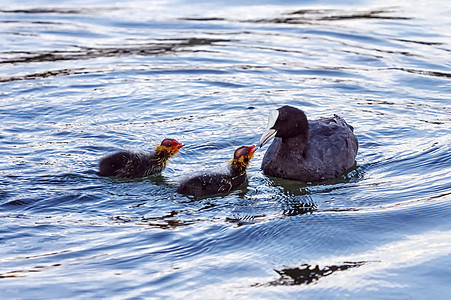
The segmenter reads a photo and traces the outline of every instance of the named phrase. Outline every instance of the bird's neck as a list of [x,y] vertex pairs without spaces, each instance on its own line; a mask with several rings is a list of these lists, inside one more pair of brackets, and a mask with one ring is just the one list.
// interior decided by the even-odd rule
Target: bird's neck
[[[281,150],[290,152],[290,154],[299,154],[303,155],[307,148],[308,144],[309,135],[308,131],[293,137],[286,138],[282,138],[281,144],[282,142],[282,144],[280,148]],[[282,155],[286,155],[288,153],[281,153]]]
[[247,164],[244,164],[244,163],[234,159],[234,160],[231,161],[230,165],[231,175],[233,176],[237,176],[246,174]]
[[164,149],[158,148],[161,146],[158,146],[155,151],[155,156],[154,154],[155,159],[159,165],[165,166],[170,157],[174,155],[175,154],[171,152],[166,149]]

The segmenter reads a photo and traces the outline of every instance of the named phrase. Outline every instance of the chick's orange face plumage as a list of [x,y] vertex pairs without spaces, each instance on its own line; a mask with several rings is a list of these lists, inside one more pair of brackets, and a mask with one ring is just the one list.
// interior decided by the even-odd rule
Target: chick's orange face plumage
[[234,157],[231,163],[238,163],[242,165],[247,166],[248,165],[250,160],[253,156],[257,149],[258,148],[254,145],[250,146],[243,146],[235,150]]
[[175,155],[183,146],[183,144],[174,139],[164,139],[160,145],[156,147],[156,152],[162,153],[163,151],[166,152],[171,156]]

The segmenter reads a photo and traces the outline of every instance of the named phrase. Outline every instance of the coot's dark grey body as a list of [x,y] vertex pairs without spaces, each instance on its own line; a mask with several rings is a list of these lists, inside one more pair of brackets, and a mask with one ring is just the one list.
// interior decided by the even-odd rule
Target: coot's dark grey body
[[[354,165],[358,147],[358,142],[356,137],[353,132],[353,127],[347,124],[344,119],[336,115],[330,118],[324,118],[307,122],[305,115],[301,110],[289,106],[285,106],[279,109],[279,118],[283,121],[278,120],[275,124],[273,130],[280,131],[280,134],[275,134],[275,139],[265,154],[261,167],[264,174],[281,178],[291,179],[306,182],[319,181],[338,177],[351,169]],[[291,118],[296,118],[299,111],[302,115],[300,121],[296,123],[292,122]],[[283,126],[291,128],[289,130],[284,130]]]

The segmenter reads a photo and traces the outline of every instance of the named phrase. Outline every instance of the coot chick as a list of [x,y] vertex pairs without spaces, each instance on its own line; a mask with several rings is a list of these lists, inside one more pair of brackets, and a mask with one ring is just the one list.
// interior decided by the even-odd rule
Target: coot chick
[[164,139],[159,146],[158,145],[153,153],[136,153],[125,151],[118,152],[102,158],[99,163],[99,171],[98,175],[119,178],[140,178],[159,173],[166,167],[168,159],[177,153],[183,145],[174,139]]
[[270,113],[266,132],[262,136],[259,143],[260,148],[274,138],[273,142],[265,153],[261,167],[265,175],[307,182],[316,182],[328,179],[336,178],[350,170],[355,164],[355,159],[358,148],[358,141],[353,132],[353,127],[347,124],[344,119],[338,116],[309,121],[303,111],[291,106],[284,106]]
[[191,178],[184,182],[178,187],[177,192],[181,194],[193,196],[195,199],[215,195],[225,194],[224,195],[236,189],[246,181],[246,169],[257,148],[254,144],[253,146],[243,146],[235,150],[233,159],[231,160],[228,173],[224,174],[205,174]]

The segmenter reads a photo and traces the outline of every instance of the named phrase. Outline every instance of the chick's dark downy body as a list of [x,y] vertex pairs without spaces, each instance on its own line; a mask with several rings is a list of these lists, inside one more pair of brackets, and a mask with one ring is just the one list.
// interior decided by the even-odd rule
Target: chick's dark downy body
[[236,189],[244,183],[247,179],[246,170],[250,160],[256,150],[255,146],[247,147],[239,147],[235,152],[234,157],[230,164],[228,173],[224,174],[205,174],[191,178],[184,182],[178,187],[177,192],[181,194],[193,196],[197,198],[223,194],[226,194]]
[[234,190],[240,186],[245,182],[246,178],[246,174],[238,174],[234,176],[229,175],[225,174],[204,174],[190,179],[185,182],[178,188],[177,192],[181,194],[190,195],[197,197],[202,197],[214,195],[219,194],[226,194]]
[[121,178],[136,178],[148,176],[159,173],[165,168],[165,164],[161,163],[155,153],[148,154],[136,153],[122,151],[106,157],[99,163],[99,176],[111,176]]
[[121,178],[140,178],[156,174],[161,173],[165,167],[169,158],[176,154],[183,145],[175,140],[173,139],[165,139],[160,145],[156,147],[155,151],[150,153],[136,153],[125,151],[118,152],[102,158],[99,163],[99,175],[101,176]]

